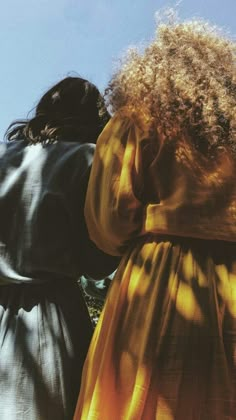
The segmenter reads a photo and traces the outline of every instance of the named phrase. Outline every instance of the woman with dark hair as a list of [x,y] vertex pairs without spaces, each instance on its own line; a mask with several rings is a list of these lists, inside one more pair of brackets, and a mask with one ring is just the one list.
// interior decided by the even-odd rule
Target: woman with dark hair
[[79,276],[85,274],[94,278],[102,278],[115,270],[118,260],[100,252],[89,239],[83,215],[85,195],[97,137],[109,119],[103,100],[97,88],[86,80],[76,77],[68,77],[51,88],[39,101],[33,119],[12,123],[6,134],[7,142],[0,145],[0,348],[0,420],[68,420],[72,418],[80,385],[80,375],[92,333],[92,326],[86,306],[77,283]]

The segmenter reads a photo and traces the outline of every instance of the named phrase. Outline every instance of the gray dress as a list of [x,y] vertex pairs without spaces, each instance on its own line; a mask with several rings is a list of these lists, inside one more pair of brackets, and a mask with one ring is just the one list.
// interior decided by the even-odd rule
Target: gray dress
[[114,260],[99,252],[89,240],[83,216],[84,201],[89,173],[95,146],[91,144],[60,142],[44,146],[40,144],[30,145],[22,141],[15,141],[6,144],[0,143],[0,420],[71,420],[80,386],[81,371],[92,333],[92,327],[88,312],[77,284],[78,277],[85,273],[97,277],[111,273],[115,268]]

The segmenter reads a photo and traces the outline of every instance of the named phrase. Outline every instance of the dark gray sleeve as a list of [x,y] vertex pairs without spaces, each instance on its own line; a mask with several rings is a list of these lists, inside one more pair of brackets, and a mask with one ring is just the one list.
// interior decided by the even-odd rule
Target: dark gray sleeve
[[82,274],[87,275],[95,279],[102,279],[115,271],[120,261],[120,257],[116,257],[108,255],[96,247],[96,245],[90,240],[84,216],[84,206],[87,188],[95,147],[93,144],[84,144],[81,148],[77,166],[81,168],[73,180],[73,195],[75,202],[73,218],[74,222],[75,230],[78,236],[75,240],[77,243],[77,257],[80,261]]

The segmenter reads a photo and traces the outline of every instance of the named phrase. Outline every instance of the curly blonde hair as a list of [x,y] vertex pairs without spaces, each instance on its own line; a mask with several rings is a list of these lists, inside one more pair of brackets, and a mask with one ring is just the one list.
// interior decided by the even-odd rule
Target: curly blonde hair
[[108,104],[113,112],[123,108],[138,116],[143,115],[150,126],[154,127],[161,131],[167,139],[171,140],[184,130],[191,138],[196,147],[205,154],[211,153],[221,145],[228,145],[231,149],[236,149],[235,129],[236,125],[236,54],[235,41],[226,38],[217,28],[201,20],[194,20],[181,23],[174,21],[166,23],[161,23],[157,26],[156,35],[153,41],[141,52],[136,48],[131,49],[121,63],[120,67],[113,76],[106,91],[106,99]]

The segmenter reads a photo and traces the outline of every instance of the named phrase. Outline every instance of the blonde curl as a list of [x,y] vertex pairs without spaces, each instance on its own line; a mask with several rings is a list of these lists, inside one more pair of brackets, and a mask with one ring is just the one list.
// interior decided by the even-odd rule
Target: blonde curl
[[175,21],[158,24],[155,37],[151,43],[142,51],[136,48],[129,50],[110,82],[106,91],[106,101],[113,112],[124,109],[136,116],[142,116],[152,129],[157,129],[169,140],[176,138],[180,132],[186,132],[190,136],[196,147],[205,154],[213,151],[223,144],[234,150],[236,149],[236,79],[235,42],[225,36],[216,28],[201,20],[180,23]]

